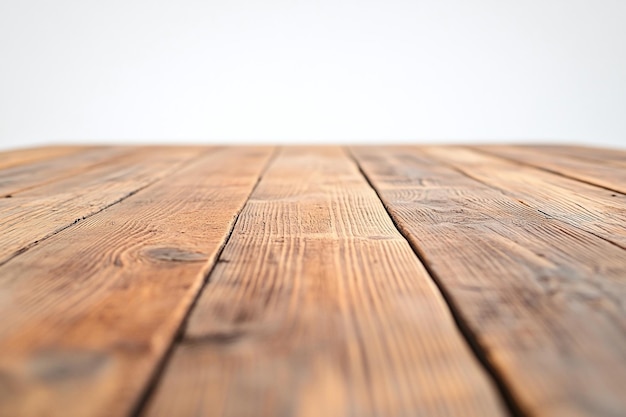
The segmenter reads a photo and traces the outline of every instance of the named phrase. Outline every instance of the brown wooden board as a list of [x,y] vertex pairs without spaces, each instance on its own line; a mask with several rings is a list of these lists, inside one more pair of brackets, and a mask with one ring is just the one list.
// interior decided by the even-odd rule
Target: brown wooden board
[[106,193],[108,188],[123,183],[126,193],[136,189],[138,176],[146,188],[116,204],[54,235],[0,267],[0,415],[8,417],[128,416],[140,401],[230,231],[236,217],[270,157],[272,148],[221,149],[208,153],[175,170],[168,169],[187,151],[174,148],[160,150],[157,155],[142,154],[129,162],[140,163],[150,172],[137,172],[134,164],[122,169],[118,175],[102,179],[85,198],[85,203],[98,199],[97,190]]
[[69,177],[79,176],[99,164],[105,165],[118,156],[131,152],[131,148],[115,147],[93,147],[73,152],[69,154],[32,163],[0,170],[0,198],[11,198],[22,192],[38,187],[44,187],[49,184],[60,181]]
[[33,163],[44,160],[51,159],[61,156],[79,152],[89,147],[82,146],[44,146],[42,147],[30,148],[11,150],[7,150],[0,152],[0,170],[22,165],[32,164]]
[[140,148],[128,153],[123,153],[104,164],[85,168],[83,172],[18,193],[9,198],[0,198],[0,265],[52,235],[124,199],[141,189],[168,175],[184,163],[199,155],[200,150],[197,146],[192,148],[183,147],[179,148]]
[[622,167],[626,166],[626,150],[585,146],[567,145],[522,145],[526,148],[539,150],[547,154],[557,155],[565,155],[579,159],[590,161],[600,165],[609,164],[613,164],[617,167]]
[[[598,224],[606,223],[604,233],[607,237],[620,226],[612,216],[616,206],[602,207],[607,191],[558,177],[539,171],[501,162],[495,158],[470,158],[473,154],[453,148],[366,147],[353,149],[354,155],[404,235],[408,238],[448,297],[471,339],[502,381],[522,415],[543,417],[622,416],[625,410],[626,364],[626,252],[621,248],[584,230],[576,221],[580,209],[574,202],[582,196],[590,202],[597,197],[601,202],[586,208]],[[561,213],[570,210],[568,219],[545,216],[533,206],[545,198],[546,193],[552,193]],[[580,193],[573,199],[571,189],[580,186]],[[556,203],[548,208],[554,213]]]
[[481,146],[474,149],[522,163],[595,185],[624,194],[626,194],[626,164],[621,168],[613,165],[569,156],[534,148],[529,148],[518,146]]
[[177,347],[143,415],[152,417],[163,416],[327,416],[506,416],[494,387],[463,339],[441,295],[405,239],[397,231],[378,198],[347,155],[338,147],[322,148],[287,148],[271,165],[241,213],[234,230],[192,314],[181,342]]
[[493,188],[530,207],[546,218],[555,219],[614,243],[626,249],[626,195],[591,185],[585,183],[497,157],[458,147],[431,147],[423,149],[442,163],[453,167],[464,174]]

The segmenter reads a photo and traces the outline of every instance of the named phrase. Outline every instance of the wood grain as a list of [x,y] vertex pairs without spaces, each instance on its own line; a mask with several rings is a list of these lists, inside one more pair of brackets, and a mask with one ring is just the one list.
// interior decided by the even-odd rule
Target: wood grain
[[37,187],[41,187],[69,177],[80,175],[98,164],[104,164],[125,153],[130,153],[132,150],[121,147],[92,147],[72,152],[68,154],[6,169],[0,171],[0,198],[13,198],[19,193]]
[[534,149],[548,154],[569,156],[578,159],[595,162],[597,164],[612,164],[619,168],[623,169],[626,165],[626,150],[620,149],[603,148],[587,146],[565,145],[525,145],[524,148]]
[[[621,416],[625,411],[626,360],[626,251],[581,229],[591,227],[586,223],[572,225],[581,209],[574,204],[583,195],[590,203],[595,196],[600,200],[584,208],[599,222],[606,222],[605,237],[625,224],[610,219],[616,206],[600,207],[607,199],[605,190],[592,190],[590,186],[521,167],[453,148],[367,147],[353,149],[354,155],[401,230],[419,252],[454,305],[486,358],[504,381],[524,415],[544,417]],[[532,206],[541,202],[555,216],[546,216]],[[564,218],[566,207],[570,210],[569,218]],[[548,192],[555,203],[548,204]],[[580,187],[576,197],[571,190]]]
[[593,184],[621,193],[626,195],[626,162],[620,170],[611,164],[602,163],[552,152],[547,152],[541,149],[518,146],[499,146],[493,145],[489,146],[474,147],[474,149],[550,171],[564,176]]
[[9,150],[0,152],[0,170],[22,165],[32,164],[39,161],[51,159],[61,156],[70,154],[82,151],[89,147],[81,146],[43,146],[43,147]]
[[163,172],[163,179],[115,205],[58,233],[0,267],[0,357],[0,415],[26,417],[127,416],[139,402],[151,378],[177,331],[241,208],[270,156],[272,148],[225,149],[206,154],[174,172],[167,168],[181,159],[183,150],[162,148],[156,156],[142,151],[124,168],[118,164],[112,172],[98,182],[87,174],[81,178],[88,189],[84,202],[105,198],[94,193],[113,194],[135,190],[142,180],[145,185],[153,183],[155,171]]
[[424,150],[445,164],[449,164],[466,175],[497,189],[508,196],[532,208],[548,219],[555,219],[579,229],[586,231],[626,249],[626,195],[594,186],[500,158],[457,147],[429,147]]
[[[16,194],[11,198],[0,199],[0,233],[3,237],[0,241],[0,265],[41,241],[78,222],[120,201],[152,183],[166,176],[182,164],[197,156],[201,150],[197,147],[163,148],[137,148],[131,152],[125,152],[110,160],[106,164],[84,167],[80,173],[49,183],[44,187],[36,187]],[[103,151],[107,156],[110,152]]]
[[360,416],[487,416],[506,415],[493,387],[457,329],[444,300],[404,238],[398,233],[377,197],[345,153],[337,147],[323,148],[289,148],[283,151],[267,171],[242,212],[232,234],[190,318],[181,344],[177,346],[144,416]]

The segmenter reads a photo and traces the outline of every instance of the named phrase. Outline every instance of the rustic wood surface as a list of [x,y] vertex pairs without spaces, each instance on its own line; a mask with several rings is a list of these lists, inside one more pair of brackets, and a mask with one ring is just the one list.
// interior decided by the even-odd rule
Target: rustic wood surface
[[0,160],[0,169],[4,169],[16,166],[27,166],[38,161],[45,160],[50,160],[57,156],[68,155],[85,149],[89,149],[88,147],[72,146],[49,146],[45,147],[42,147],[26,149],[21,149],[2,152],[2,157]]
[[[159,182],[109,208],[54,235],[0,267],[0,314],[3,318],[0,334],[0,408],[8,416],[124,416],[132,412],[187,312],[233,223],[269,158],[272,149],[245,149],[209,150],[176,172],[161,164],[153,165],[149,153],[141,170],[151,170],[151,175],[135,172],[136,178],[166,177]],[[158,161],[170,161],[171,166],[176,166],[180,150],[159,151]],[[126,170],[119,183],[126,182]],[[23,226],[25,233],[33,226]]]
[[425,148],[426,152],[439,159],[440,163],[450,166],[467,176],[505,194],[518,202],[531,207],[548,219],[557,219],[574,227],[588,232],[622,247],[626,247],[626,195],[621,193],[578,181],[528,166],[518,164],[504,159],[467,149],[451,147],[449,148]]
[[[286,150],[279,154],[251,196],[210,278],[211,291],[204,291],[193,311],[185,332],[146,415],[151,416],[281,416],[354,416],[465,415],[495,416],[503,413],[484,373],[459,334],[442,297],[406,241],[395,228],[382,205],[351,159],[339,148]],[[285,391],[276,387],[292,387]]]
[[105,417],[216,416],[470,416],[609,417],[626,415],[626,151],[570,146],[486,146],[266,147],[100,147],[68,146],[0,152],[0,417],[92,416]]
[[[485,146],[474,148],[480,150],[515,161],[523,163],[548,171],[554,172],[561,175],[602,187],[621,193],[626,193],[626,170],[621,168],[626,168],[626,159],[622,162],[616,159],[618,152],[612,157],[598,155],[601,159],[590,160],[584,157],[586,152],[594,156],[594,152],[577,151],[579,152],[566,151],[563,155],[556,152],[550,152],[537,148],[525,148],[509,146]],[[616,168],[613,164],[623,165]]]

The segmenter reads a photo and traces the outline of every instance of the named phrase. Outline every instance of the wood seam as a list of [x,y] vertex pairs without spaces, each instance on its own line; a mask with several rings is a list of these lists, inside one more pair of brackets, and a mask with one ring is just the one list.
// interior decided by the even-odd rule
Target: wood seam
[[193,299],[181,322],[164,354],[154,370],[143,393],[139,395],[136,404],[128,415],[133,417],[141,415],[152,396],[162,377],[169,363],[176,346],[183,343],[184,331],[187,325],[189,318],[194,310],[199,298],[209,285],[211,281],[211,276],[219,261],[223,251],[231,237],[241,214],[266,172],[272,164],[279,153],[282,147],[276,146],[257,178],[256,182],[250,190],[245,201],[237,212],[225,239],[217,250],[213,259],[207,260],[207,263],[212,263],[211,267],[206,271],[202,284]]
[[550,173],[550,174],[558,176],[579,182],[616,193],[623,195],[626,195],[621,191],[590,181],[562,173],[540,165],[534,164],[504,156],[479,147],[469,146],[460,146],[463,148],[485,155],[528,167]]
[[[11,255],[4,260],[0,262],[0,267],[6,264],[22,254],[55,235],[73,226],[79,222],[98,214],[119,203],[147,188],[164,179],[165,177],[157,178],[146,184],[129,192],[118,199],[106,205],[101,209],[76,219],[72,222],[61,227],[35,241],[28,244],[17,250]],[[171,173],[177,172],[185,166],[208,153],[218,150],[220,148],[215,148],[202,152],[195,156],[178,164],[178,166],[173,169]]]
[[[501,192],[509,198],[518,202],[540,213],[548,220],[555,221],[569,228],[570,227],[604,241],[625,251],[626,247],[619,244],[584,228],[582,228],[571,223],[565,222],[549,214],[534,206],[507,194],[504,194],[504,190],[494,185],[488,183],[458,167],[448,162],[430,154],[429,154],[424,156],[436,161],[441,164],[446,166],[451,169],[468,178],[494,190]],[[533,168],[532,166],[516,161],[496,155],[488,154],[491,158],[491,156]],[[615,192],[617,192],[613,190],[583,181],[579,181],[589,185]],[[578,181],[577,179],[558,174],[555,174],[566,178]],[[468,147],[463,147],[472,151],[475,151],[475,149]],[[544,170],[551,173],[553,171]],[[487,154],[486,152],[482,154]]]
[[[104,145],[85,146],[79,145],[43,145],[41,146],[36,146],[11,149],[7,149],[0,151],[0,156],[4,157],[8,156],[11,160],[11,153],[16,161],[10,162],[6,161],[0,162],[0,171],[28,165],[35,163],[52,160],[77,153],[80,153],[87,149],[101,147]],[[27,155],[22,155],[21,160],[19,154],[42,151],[44,149],[48,150],[48,155],[42,156],[40,157],[31,155],[30,159]],[[49,153],[55,154],[49,157]]]
[[526,417],[530,415],[522,409],[521,405],[516,401],[514,396],[507,384],[505,378],[488,359],[488,353],[485,348],[481,346],[474,332],[463,317],[463,314],[442,284],[438,277],[431,268],[426,256],[418,246],[414,245],[408,235],[408,232],[397,222],[395,217],[391,213],[388,206],[353,153],[350,149],[345,149],[348,155],[356,165],[359,171],[367,183],[377,195],[394,226],[407,242],[413,251],[415,255],[423,265],[432,281],[438,289],[441,296],[448,308],[461,337],[467,344],[477,360],[484,370],[487,377],[493,384],[495,389],[499,395],[511,417]]
[[[44,181],[24,187],[15,189],[4,193],[0,198],[11,198],[20,193],[42,187],[58,182],[76,175],[78,173],[70,171],[69,173],[61,174]],[[83,172],[87,172],[101,166],[105,166],[113,160],[122,156],[131,154],[135,152],[141,152],[141,149],[129,147],[117,155],[113,155],[103,160],[94,162],[85,166]],[[91,149],[85,149],[80,151],[75,154],[71,154],[70,156],[79,156],[97,149],[96,147]],[[52,159],[59,159],[66,155]]]

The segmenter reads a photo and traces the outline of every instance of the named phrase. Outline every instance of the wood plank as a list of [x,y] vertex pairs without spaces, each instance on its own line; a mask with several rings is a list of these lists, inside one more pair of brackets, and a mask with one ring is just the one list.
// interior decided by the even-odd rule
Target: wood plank
[[340,147],[322,148],[286,148],[274,161],[247,203],[199,301],[192,312],[186,331],[145,411],[144,416],[326,416],[485,416],[506,415],[486,375],[462,338],[442,297],[404,238],[398,233],[378,198]]
[[626,166],[626,150],[620,149],[573,145],[524,145],[525,148],[534,149],[553,154],[570,156],[579,159],[591,161],[595,161],[596,163],[611,164],[621,167]]
[[[462,174],[457,170],[429,157],[423,148],[383,148],[353,148],[354,155],[404,235],[408,237],[453,303],[489,362],[506,383],[524,415],[541,417],[618,416],[626,410],[626,400],[623,389],[626,385],[626,281],[626,252],[615,245],[553,218],[547,218],[525,202],[483,183]],[[481,163],[504,188],[513,189],[519,185],[513,172],[489,159],[471,165],[473,174]],[[516,173],[539,193],[545,192],[533,177],[520,170]],[[439,148],[438,157],[455,161],[458,155],[449,148]]]
[[82,173],[54,182],[49,183],[44,187],[31,188],[15,195],[11,198],[0,199],[0,233],[3,237],[0,243],[0,265],[37,243],[85,218],[90,216],[112,205],[165,176],[200,153],[200,147],[155,148],[139,148],[127,153],[123,153],[106,164],[85,167]]
[[44,160],[52,159],[57,157],[82,151],[89,147],[81,146],[43,146],[43,147],[9,150],[0,152],[0,170],[22,165],[33,163]]
[[233,148],[207,154],[153,185],[117,204],[55,235],[36,247],[0,267],[0,314],[3,318],[0,328],[0,415],[26,417],[127,416],[139,400],[159,362],[172,340],[232,226],[236,215],[243,205],[271,153],[271,148]]
[[556,152],[547,152],[541,149],[516,146],[492,146],[471,147],[475,150],[502,157],[569,177],[596,185],[621,193],[626,195],[626,164],[622,167],[617,167],[613,165],[599,162],[576,158],[566,155],[560,155]]
[[21,192],[37,187],[41,187],[68,177],[80,175],[90,168],[109,161],[117,156],[130,152],[132,148],[114,147],[90,147],[83,150],[33,163],[17,166],[0,171],[0,198],[10,198]]
[[546,217],[556,219],[614,243],[622,248],[626,248],[626,196],[621,194],[520,164],[460,147],[425,147],[424,150],[441,161],[452,166],[473,178],[499,190],[503,193],[531,207]]

